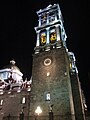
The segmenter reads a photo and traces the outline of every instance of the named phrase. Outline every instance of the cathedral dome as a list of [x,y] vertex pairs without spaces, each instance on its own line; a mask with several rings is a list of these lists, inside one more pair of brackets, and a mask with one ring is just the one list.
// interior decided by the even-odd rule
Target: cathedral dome
[[23,75],[20,70],[15,64],[16,62],[13,60],[11,60],[9,65],[4,66],[3,69],[0,70],[0,74],[1,78],[5,79],[5,80],[9,78],[10,78],[11,75],[12,77],[12,78],[18,82],[23,79],[22,77]]
[[13,60],[11,60],[9,65],[4,66],[3,69],[6,69],[7,68],[20,71],[20,69],[14,64],[17,63]]

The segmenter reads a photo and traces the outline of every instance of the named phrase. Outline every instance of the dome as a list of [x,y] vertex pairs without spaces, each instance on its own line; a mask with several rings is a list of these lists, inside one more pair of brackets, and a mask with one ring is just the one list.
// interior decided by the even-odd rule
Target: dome
[[3,68],[6,69],[7,68],[16,70],[20,71],[20,69],[14,64],[17,63],[13,60],[11,60],[9,65],[4,66]]

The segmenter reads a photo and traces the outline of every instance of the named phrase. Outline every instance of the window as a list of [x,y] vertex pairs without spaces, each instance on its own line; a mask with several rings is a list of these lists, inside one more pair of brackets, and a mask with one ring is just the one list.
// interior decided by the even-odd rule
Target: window
[[49,15],[49,22],[55,21],[55,13],[54,12],[50,12]]
[[8,73],[7,72],[3,72],[3,79],[7,79],[7,77]]
[[0,105],[3,105],[3,99],[0,100]]
[[47,93],[46,96],[46,100],[49,101],[50,101],[50,93]]
[[24,96],[22,99],[22,103],[23,105],[26,101]]
[[44,12],[44,14],[42,14],[41,19],[41,25],[45,25],[47,22],[47,16]]
[[50,42],[53,43],[55,42],[57,37],[56,34],[56,29],[54,28],[55,29],[51,29],[50,32]]
[[46,44],[46,32],[44,31],[45,32],[41,32],[40,36],[40,40],[41,44],[42,45]]

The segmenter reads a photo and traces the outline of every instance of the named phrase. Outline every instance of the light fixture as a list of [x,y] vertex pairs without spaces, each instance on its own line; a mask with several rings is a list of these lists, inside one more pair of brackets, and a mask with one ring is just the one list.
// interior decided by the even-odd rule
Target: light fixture
[[17,93],[20,93],[21,91],[20,86],[17,90]]
[[12,93],[10,92],[12,91],[8,91],[8,94]]
[[36,110],[35,111],[36,114],[38,115],[42,113],[42,108],[41,110],[40,106],[37,106]]
[[25,97],[23,97],[22,100],[22,104],[24,104],[26,100],[25,101]]
[[28,87],[27,90],[28,92],[31,91],[31,87]]
[[4,91],[2,90],[0,90],[0,95],[4,94]]
[[4,104],[3,103],[3,99],[0,100],[0,105]]
[[50,72],[47,72],[47,77],[50,76]]

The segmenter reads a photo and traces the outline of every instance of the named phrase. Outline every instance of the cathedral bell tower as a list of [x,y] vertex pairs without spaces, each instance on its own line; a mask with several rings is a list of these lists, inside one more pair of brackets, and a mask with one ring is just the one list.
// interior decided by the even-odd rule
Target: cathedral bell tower
[[35,49],[35,53],[38,53],[42,51],[49,51],[50,49],[57,48],[61,48],[61,46],[65,46],[66,48],[65,40],[66,42],[66,35],[63,25],[63,20],[62,15],[60,10],[59,5],[49,5],[48,7],[42,10],[40,9],[41,10],[37,11],[37,14],[39,18],[39,22],[38,27],[35,27],[35,28],[37,35],[37,41]]
[[34,120],[34,117],[35,116],[40,117],[36,119],[43,120],[85,120],[84,117],[84,112],[82,98],[80,83],[78,77],[77,66],[76,68],[75,62],[75,58],[73,53],[68,51],[66,44],[66,38],[67,38],[63,24],[63,20],[59,4],[53,4],[55,5],[50,5],[44,9],[40,9],[37,13],[39,19],[38,21],[39,23],[37,27],[35,27],[37,38],[35,50],[35,52],[33,55],[32,76],[32,87],[30,99],[30,116],[34,116],[30,117],[31,120]]

